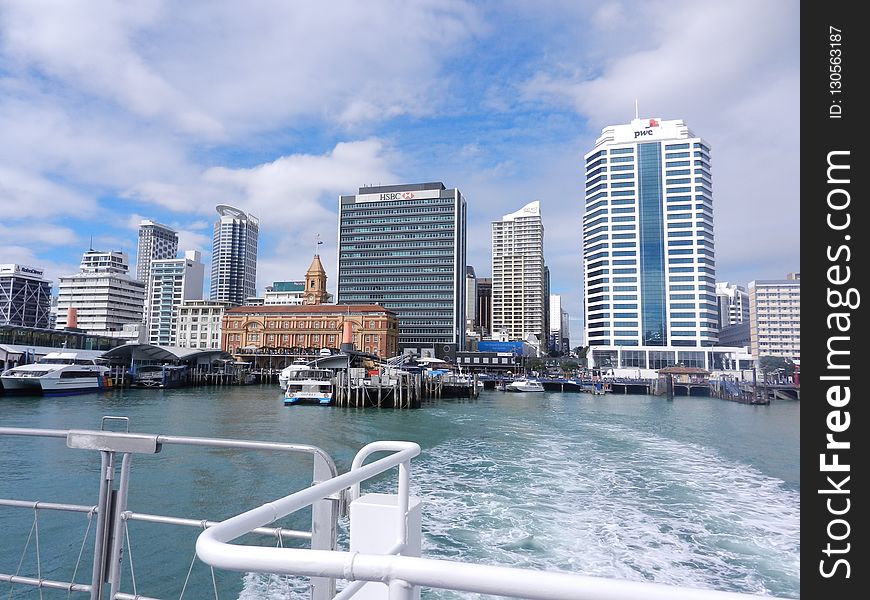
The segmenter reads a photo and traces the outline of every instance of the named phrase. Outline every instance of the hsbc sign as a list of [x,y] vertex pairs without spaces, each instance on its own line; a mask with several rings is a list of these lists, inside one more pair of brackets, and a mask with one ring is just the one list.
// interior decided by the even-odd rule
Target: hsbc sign
[[373,194],[361,194],[356,196],[356,203],[369,202],[400,201],[405,201],[418,199],[439,198],[441,190],[436,189],[434,190],[401,191]]

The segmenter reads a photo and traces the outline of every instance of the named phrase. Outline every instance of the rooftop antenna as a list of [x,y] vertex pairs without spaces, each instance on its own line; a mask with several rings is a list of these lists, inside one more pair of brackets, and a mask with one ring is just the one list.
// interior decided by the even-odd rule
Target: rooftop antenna
[[90,238],[90,242],[89,251],[93,252],[93,237],[91,234]]
[[638,108],[638,101],[639,100],[635,99],[635,119],[639,119]]

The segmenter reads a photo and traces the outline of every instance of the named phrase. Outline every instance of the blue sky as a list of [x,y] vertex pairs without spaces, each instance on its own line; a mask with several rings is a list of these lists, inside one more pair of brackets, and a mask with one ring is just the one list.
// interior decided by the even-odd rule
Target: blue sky
[[258,289],[276,280],[300,279],[311,260],[316,232],[325,243],[319,248],[329,275],[334,276],[337,198],[364,185],[441,181],[462,191],[469,203],[469,262],[481,277],[490,274],[490,223],[534,200],[540,200],[553,290],[571,314],[572,344],[580,341],[582,283],[579,232],[582,214],[582,157],[606,125],[630,122],[638,99],[640,116],[682,120],[713,147],[717,279],[742,284],[799,270],[799,10],[793,1],[462,1],[458,0],[289,2],[285,0],[222,1],[0,0],[0,261],[43,267],[50,278],[76,271],[82,252],[89,247],[125,251],[135,260],[136,224],[146,217],[178,228],[181,250],[200,249],[209,265],[214,205],[226,202],[261,218]]

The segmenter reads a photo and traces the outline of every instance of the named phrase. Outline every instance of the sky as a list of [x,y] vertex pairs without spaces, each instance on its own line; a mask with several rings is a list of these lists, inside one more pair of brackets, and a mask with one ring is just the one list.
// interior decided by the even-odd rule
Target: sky
[[681,119],[712,147],[717,280],[745,285],[753,279],[780,279],[799,269],[799,6],[791,0],[664,0],[660,1],[508,0],[332,0],[328,2],[273,0],[137,0],[0,0],[0,262],[40,267],[51,280],[75,272],[86,249],[125,251],[135,265],[138,222],[150,218],[179,230],[179,250],[201,250],[208,274],[216,204],[230,204],[260,218],[257,291],[275,281],[303,279],[320,235],[319,250],[334,294],[338,195],[355,194],[360,186],[438,181],[461,190],[468,204],[468,262],[481,278],[491,274],[491,222],[540,199],[552,293],[559,294],[570,317],[572,347],[581,343],[583,158],[605,126],[631,122],[637,105],[640,118]]

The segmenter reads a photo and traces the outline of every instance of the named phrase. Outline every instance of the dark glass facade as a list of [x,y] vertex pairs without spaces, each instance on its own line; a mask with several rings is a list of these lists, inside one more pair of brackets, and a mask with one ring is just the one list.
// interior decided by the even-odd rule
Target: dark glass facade
[[640,263],[640,283],[642,298],[641,315],[642,345],[659,346],[666,345],[667,336],[666,325],[666,306],[662,191],[661,144],[657,143],[638,144],[638,179]]

